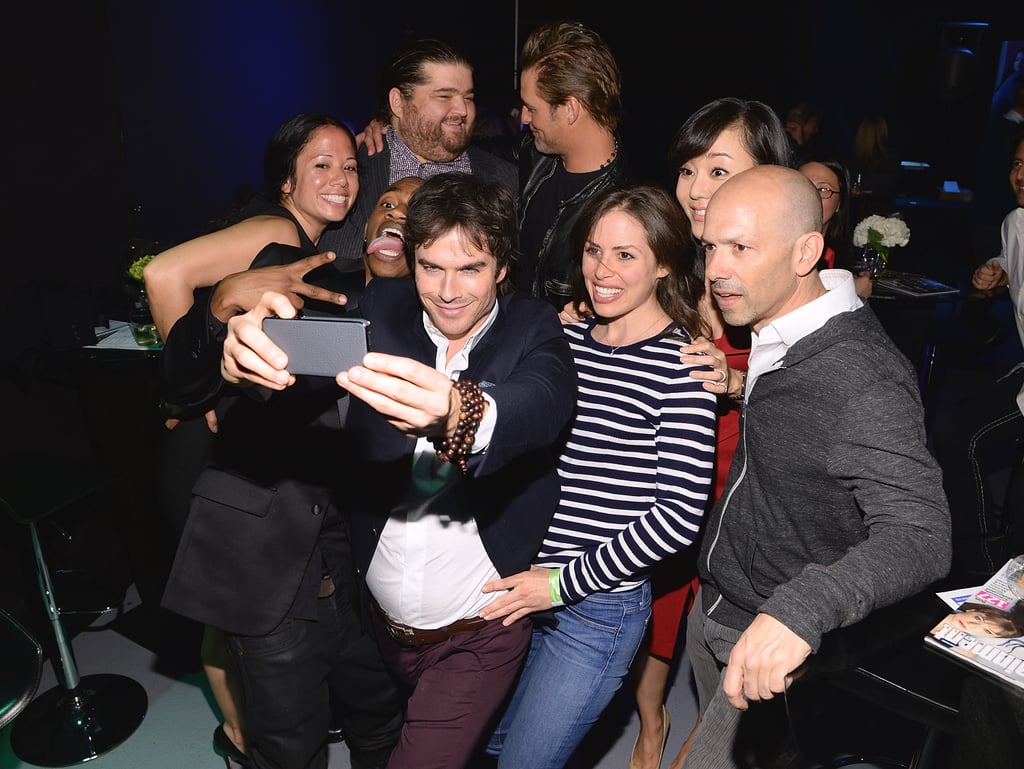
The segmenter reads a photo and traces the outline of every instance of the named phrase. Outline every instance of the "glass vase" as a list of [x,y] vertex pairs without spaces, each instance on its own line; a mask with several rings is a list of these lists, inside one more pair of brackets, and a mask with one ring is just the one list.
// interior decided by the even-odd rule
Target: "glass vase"
[[862,273],[868,273],[872,279],[876,278],[886,267],[886,259],[884,255],[877,251],[873,246],[868,245],[862,247],[860,250],[854,253],[848,269],[855,275]]
[[134,299],[132,308],[130,312],[129,323],[136,344],[147,347],[163,345],[159,335],[149,307],[148,298],[144,288],[140,288]]

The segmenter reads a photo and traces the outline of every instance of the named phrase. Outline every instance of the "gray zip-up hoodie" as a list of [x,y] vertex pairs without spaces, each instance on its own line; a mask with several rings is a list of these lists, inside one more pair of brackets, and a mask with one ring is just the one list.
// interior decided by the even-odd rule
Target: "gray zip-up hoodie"
[[700,563],[704,611],[721,623],[743,631],[758,612],[776,617],[817,651],[823,633],[858,622],[876,608],[892,604],[948,574],[951,554],[950,518],[939,468],[926,446],[922,407],[912,366],[892,342],[868,306],[841,313],[788,349],[782,368],[762,373],[743,408],[740,440],[723,494],[706,521]]

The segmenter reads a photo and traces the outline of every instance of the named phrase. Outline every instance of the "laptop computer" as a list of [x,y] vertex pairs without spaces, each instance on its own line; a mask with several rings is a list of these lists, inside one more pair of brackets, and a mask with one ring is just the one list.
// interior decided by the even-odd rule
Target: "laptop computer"
[[887,269],[876,278],[875,285],[893,293],[907,296],[924,297],[959,294],[959,289],[919,274],[895,271]]

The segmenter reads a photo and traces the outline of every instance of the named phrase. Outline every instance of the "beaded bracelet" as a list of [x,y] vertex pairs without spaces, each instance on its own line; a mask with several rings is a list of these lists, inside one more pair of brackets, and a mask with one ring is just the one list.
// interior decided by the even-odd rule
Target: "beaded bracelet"
[[435,449],[437,458],[443,462],[457,463],[464,475],[468,472],[467,460],[484,413],[485,400],[478,384],[468,380],[453,380],[453,385],[460,396],[460,411],[457,425],[452,437],[436,437],[430,439]]
[[738,393],[734,394],[729,394],[729,398],[735,401],[742,402],[745,398],[745,390],[747,375],[747,371],[739,371],[741,379],[740,387]]

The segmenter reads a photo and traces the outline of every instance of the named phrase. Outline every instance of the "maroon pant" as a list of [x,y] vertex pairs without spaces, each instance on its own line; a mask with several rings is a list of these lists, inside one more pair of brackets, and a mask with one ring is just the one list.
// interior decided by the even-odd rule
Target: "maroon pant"
[[449,640],[414,648],[404,647],[391,638],[377,612],[372,612],[374,631],[384,660],[398,680],[410,692],[405,721],[398,744],[391,755],[386,769],[462,769],[489,734],[494,718],[516,681],[529,648],[532,626],[530,619],[521,619],[507,628],[497,619],[478,631],[454,634]]

